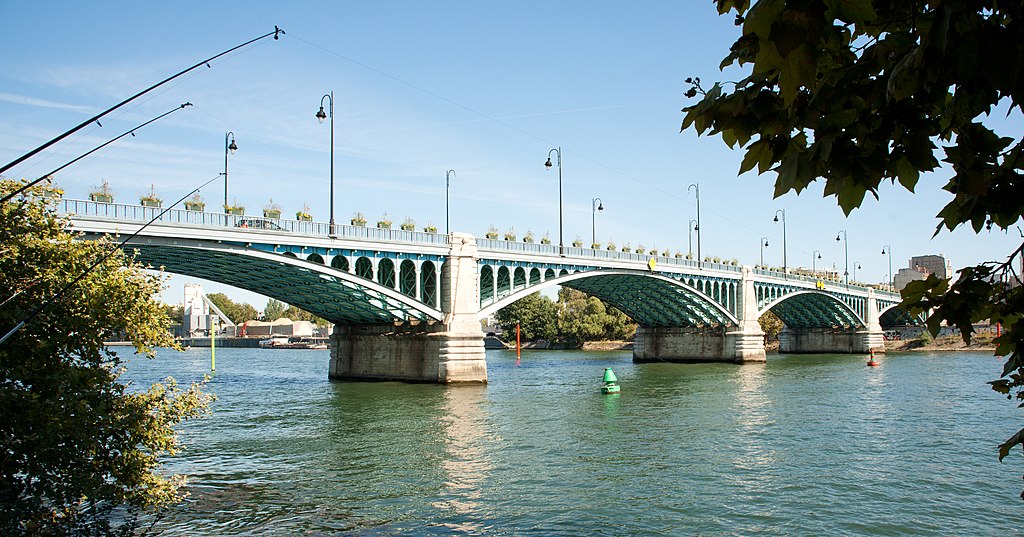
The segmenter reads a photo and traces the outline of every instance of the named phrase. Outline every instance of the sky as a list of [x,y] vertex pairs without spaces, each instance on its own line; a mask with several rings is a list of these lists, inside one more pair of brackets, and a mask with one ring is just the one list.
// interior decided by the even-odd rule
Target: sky
[[[696,253],[697,237],[688,224],[697,218],[693,184],[700,186],[701,254],[781,267],[784,253],[789,267],[809,267],[818,251],[817,268],[848,265],[858,280],[877,284],[889,279],[889,257],[880,253],[890,245],[893,274],[915,255],[942,254],[957,268],[1005,258],[1021,241],[1017,230],[975,233],[969,229],[935,233],[937,212],[949,201],[947,168],[923,176],[914,194],[889,183],[847,218],[819,183],[802,193],[773,198],[774,173],[737,175],[743,152],[729,149],[720,139],[680,130],[688,77],[700,77],[706,87],[716,80],[738,80],[737,72],[718,69],[738,33],[731,16],[718,16],[712,1],[584,2],[396,2],[72,2],[0,0],[0,51],[0,162],[7,163],[133,94],[193,64],[280,27],[286,33],[278,40],[264,39],[164,85],[5,173],[9,177],[35,179],[126,131],[187,102],[192,103],[62,171],[55,180],[68,198],[85,199],[92,188],[107,180],[118,202],[134,203],[152,188],[165,202],[175,200],[224,172],[225,137],[231,131],[239,149],[229,157],[228,198],[256,215],[272,200],[289,215],[307,205],[316,220],[328,220],[332,127],[315,119],[324,95],[334,92],[334,219],[346,223],[359,210],[372,223],[385,214],[397,224],[408,218],[445,230],[446,170],[456,170],[448,190],[450,229],[481,236],[491,227],[559,239],[558,169],[543,167],[551,149],[561,147],[565,244],[579,237],[588,245],[594,228],[599,242]],[[162,297],[168,303],[180,302],[184,283],[202,283],[207,293],[220,292],[263,309],[265,297],[185,276],[172,276]],[[201,190],[209,208],[223,203],[224,180],[220,178]],[[1020,115],[997,119],[1003,134],[1021,136]],[[786,232],[772,218],[785,210]],[[600,198],[604,210],[594,215],[593,198]]]

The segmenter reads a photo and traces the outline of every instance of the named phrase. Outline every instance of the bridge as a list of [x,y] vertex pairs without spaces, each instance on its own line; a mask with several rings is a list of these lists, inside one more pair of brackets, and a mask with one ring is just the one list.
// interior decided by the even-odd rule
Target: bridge
[[176,273],[215,281],[258,293],[295,305],[334,323],[329,374],[333,378],[389,379],[445,383],[487,382],[481,321],[501,308],[542,289],[562,285],[585,292],[623,311],[639,325],[634,342],[634,361],[697,361],[764,362],[764,336],[757,319],[770,310],[784,322],[779,352],[863,353],[884,350],[882,327],[911,322],[896,306],[901,298],[896,294],[781,272],[647,254],[631,253],[482,238],[463,233],[442,234],[339,224],[332,231],[326,223],[172,209],[161,215],[161,208],[63,199],[56,208],[84,238],[140,233],[125,245],[141,262]]

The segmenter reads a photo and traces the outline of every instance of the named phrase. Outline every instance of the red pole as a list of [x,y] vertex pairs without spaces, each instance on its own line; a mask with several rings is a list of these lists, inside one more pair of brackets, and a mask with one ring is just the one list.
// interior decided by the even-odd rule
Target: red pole
[[517,358],[516,362],[518,366],[520,362],[521,348],[521,338],[520,325],[521,324],[517,323],[516,328],[516,346]]

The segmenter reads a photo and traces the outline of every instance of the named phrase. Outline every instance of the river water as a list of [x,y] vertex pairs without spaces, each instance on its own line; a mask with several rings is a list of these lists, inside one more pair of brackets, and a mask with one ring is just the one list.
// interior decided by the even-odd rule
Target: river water
[[[995,446],[1020,426],[1020,412],[985,384],[1001,371],[1001,359],[978,353],[894,354],[881,358],[881,367],[866,367],[862,355],[770,355],[767,364],[632,364],[630,352],[529,351],[517,367],[513,351],[488,351],[489,385],[460,387],[395,383],[331,382],[327,379],[328,351],[219,348],[210,390],[218,396],[211,416],[185,424],[181,436],[188,449],[167,464],[170,471],[189,474],[189,498],[155,525],[161,535],[873,535],[1002,535],[1019,533],[1024,504],[1019,499],[1023,461],[1018,452],[999,464]],[[171,375],[184,384],[209,371],[209,348],[182,352],[162,351],[155,360],[131,362],[127,376],[141,386]],[[623,389],[620,395],[601,395],[599,389],[604,367],[613,367]]]

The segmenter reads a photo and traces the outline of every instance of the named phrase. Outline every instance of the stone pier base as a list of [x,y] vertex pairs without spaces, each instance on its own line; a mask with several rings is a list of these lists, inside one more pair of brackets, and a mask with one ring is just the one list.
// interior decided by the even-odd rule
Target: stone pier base
[[837,329],[816,329],[806,328],[794,329],[786,327],[779,334],[779,353],[829,353],[852,354],[866,354],[872,350],[878,353],[885,353],[883,333],[879,331],[868,331],[864,330],[853,332]]
[[487,383],[487,375],[482,334],[454,334],[446,331],[443,323],[396,323],[365,325],[335,325],[332,340],[329,377],[333,379],[391,380],[448,384],[453,383]]
[[700,362],[722,362],[741,363],[766,361],[762,333],[727,332],[725,328],[658,327],[639,327],[634,338],[633,360],[638,363],[651,362],[695,363]]

